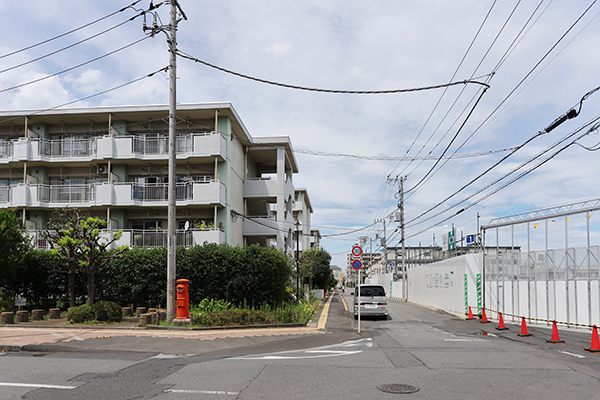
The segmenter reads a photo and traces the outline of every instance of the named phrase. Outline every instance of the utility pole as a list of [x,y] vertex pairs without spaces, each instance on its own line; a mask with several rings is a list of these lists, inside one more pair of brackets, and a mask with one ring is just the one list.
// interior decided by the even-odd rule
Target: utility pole
[[301,301],[300,300],[299,284],[300,280],[299,261],[299,245],[300,235],[299,224],[299,220],[296,220],[296,245],[297,243],[296,249],[296,253],[295,257],[297,273],[297,302]]
[[383,267],[385,267],[381,270],[385,273],[389,272],[388,271],[387,258],[387,252],[386,231],[386,222],[385,218],[381,219],[377,219],[373,222],[376,222],[374,223],[383,222],[383,238],[380,244],[382,244],[381,245],[383,249],[382,253],[383,263]]
[[405,235],[404,212],[404,207],[403,184],[406,176],[400,178],[399,183],[399,199],[398,206],[400,210],[400,224],[401,230],[402,252],[402,273],[403,301],[406,302],[407,300],[407,280],[405,243]]
[[176,54],[177,45],[176,36],[177,26],[178,22],[177,15],[178,8],[184,19],[188,19],[176,0],[170,0],[170,19],[168,40],[170,56],[170,62],[169,66],[170,74],[169,81],[170,85],[169,106],[169,133],[168,188],[168,248],[167,271],[167,321],[172,321],[176,315],[175,285],[176,275],[176,164]]
[[[167,319],[170,323],[176,316],[175,282],[176,276],[176,163],[176,55],[177,45],[176,36],[178,20],[178,11],[183,19],[188,19],[177,0],[169,0],[164,3],[170,4],[170,23],[166,26],[157,26],[158,17],[155,10],[163,3],[154,6],[151,1],[151,7],[144,14],[143,31],[153,37],[159,32],[166,33],[170,56],[169,69],[169,112],[168,119],[169,123],[168,160],[168,179],[167,198],[168,202],[167,239],[167,248],[168,252],[167,263],[167,297],[166,301],[167,313]],[[146,26],[146,13],[153,14],[154,19],[151,27]]]

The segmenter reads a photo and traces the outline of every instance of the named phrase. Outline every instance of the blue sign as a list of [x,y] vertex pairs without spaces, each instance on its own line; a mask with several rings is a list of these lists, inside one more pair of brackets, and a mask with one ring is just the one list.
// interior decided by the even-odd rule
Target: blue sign
[[466,243],[468,243],[466,244],[475,243],[475,235],[467,235],[466,238]]
[[361,268],[362,264],[363,263],[359,260],[354,260],[352,263],[353,268],[357,270]]

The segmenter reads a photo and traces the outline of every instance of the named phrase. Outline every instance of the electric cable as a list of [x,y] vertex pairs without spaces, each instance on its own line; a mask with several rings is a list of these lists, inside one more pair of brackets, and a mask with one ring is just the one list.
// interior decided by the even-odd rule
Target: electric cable
[[442,154],[430,169],[420,181],[410,189],[404,193],[409,193],[419,186],[435,168],[437,166],[460,133],[471,116],[478,104],[481,99],[486,92],[488,88],[484,88],[476,102],[458,130],[448,145],[447,145]]
[[[454,79],[461,67],[466,58],[484,26],[488,19],[497,1],[495,0],[490,7],[488,11],[466,51],[450,79],[451,82]],[[418,133],[406,152],[405,155],[407,155],[410,151],[418,139],[433,116],[439,106],[447,91],[447,87],[442,93],[436,104]],[[429,142],[435,133],[436,129],[429,138],[424,146]],[[398,164],[392,171],[389,175],[392,175],[396,169],[400,165]],[[420,154],[424,147],[422,147],[417,154],[417,156]],[[406,169],[406,167],[400,173],[401,176]]]
[[[475,68],[474,69],[471,78],[475,75],[480,67],[483,63],[498,40],[513,16],[521,2],[521,0],[519,0],[513,8],[511,12],[500,29]],[[450,112],[455,106],[466,88],[464,86],[450,107],[435,129],[430,138],[430,140],[438,130],[442,124],[447,118]],[[444,139],[458,120],[468,107],[475,98],[474,95],[470,102],[465,107],[451,126],[429,153],[430,155]],[[408,175],[415,171],[424,162],[421,161]],[[489,82],[496,72],[495,69],[489,76],[487,83]],[[429,140],[423,145],[422,150],[428,144]],[[403,169],[402,175],[408,166]]]
[[59,35],[48,39],[43,41],[9,53],[2,55],[0,55],[0,59],[28,50],[47,43],[65,36],[85,28],[119,13],[124,11],[129,8],[133,8],[135,11],[134,5],[138,3],[143,0],[137,0],[129,5],[118,10],[110,14],[98,19],[79,27]]
[[595,4],[598,0],[594,0],[587,8],[554,44],[530,70],[498,105],[492,111],[488,116],[456,150],[456,153],[479,132],[481,128],[500,108],[515,92],[540,65],[570,32],[589,11]]
[[112,51],[103,55],[87,61],[66,69],[53,74],[47,75],[43,77],[27,82],[14,86],[0,90],[0,93],[2,93],[16,89],[35,83],[57,76],[91,63],[99,60],[123,50],[128,48],[141,42],[149,38],[149,35],[140,39],[129,44]]
[[428,213],[442,204],[484,176],[493,169],[536,138],[542,135],[550,132],[562,123],[569,119],[577,117],[581,111],[582,104],[590,95],[600,89],[600,87],[597,87],[584,95],[579,103],[579,110],[576,111],[572,108],[564,114],[552,122],[548,127],[534,135],[522,144],[516,147],[508,154],[491,166],[485,171],[481,173],[469,182],[435,205],[406,223],[409,224]]
[[169,68],[168,66],[133,80],[116,86],[94,94],[65,103],[55,106],[34,112],[28,114],[1,120],[0,124],[25,117],[29,117],[69,105],[95,97],[96,97],[121,88],[132,84],[147,78],[151,77],[157,73],[162,72],[166,72]]
[[142,12],[119,24],[98,33],[67,46],[33,59],[19,64],[11,67],[0,70],[0,73],[4,73],[32,63],[38,61],[56,54],[85,42],[102,35],[124,25],[125,24],[144,14]]
[[[549,161],[587,135],[600,128],[600,124],[596,124],[586,132],[575,139],[565,146],[555,152],[550,156],[531,167],[527,170],[514,177],[509,181],[506,182],[501,186],[488,193],[460,210],[454,214],[449,216],[433,225],[417,233],[411,235],[406,238],[407,239],[417,236],[438,225],[447,221],[453,217],[459,214],[481,202],[496,194],[500,191],[529,174]],[[599,120],[600,117],[596,117],[591,121],[583,126],[572,134],[571,133],[570,137],[579,132],[584,128]]]
[[[454,153],[456,153],[463,147],[480,131],[482,127],[498,110],[502,105],[517,89],[521,85],[554,49],[566,36],[591,8],[595,4],[597,0],[594,0],[590,5],[569,28],[548,51],[529,72],[492,112],[474,131],[455,151]],[[449,160],[446,160],[430,178],[430,179],[434,176],[447,164]],[[539,8],[539,4],[535,11]],[[502,64],[498,64],[498,68]],[[492,72],[495,73],[496,71]]]
[[[407,222],[409,224],[441,205],[484,176],[489,172],[530,142],[542,135],[550,132],[567,120],[577,117],[581,111],[583,102],[594,93],[600,90],[600,86],[587,92],[581,99],[578,104],[580,109],[575,110],[576,104],[566,112],[557,118],[549,125],[541,131],[536,134],[520,145],[516,147],[507,155],[502,158],[486,170],[456,191],[426,211]],[[456,204],[464,202],[464,200]],[[440,215],[439,213],[433,217]],[[447,209],[442,212],[445,212],[449,209]]]
[[255,81],[266,84],[293,89],[316,92],[342,94],[385,94],[404,93],[422,91],[442,88],[451,86],[473,84],[481,85],[489,89],[489,85],[483,82],[471,80],[467,80],[452,82],[445,84],[434,85],[421,87],[399,89],[383,90],[345,90],[327,89],[310,87],[294,85],[267,80],[243,74],[226,69],[196,58],[177,49],[176,54],[182,57],[229,74],[237,76],[246,79]]

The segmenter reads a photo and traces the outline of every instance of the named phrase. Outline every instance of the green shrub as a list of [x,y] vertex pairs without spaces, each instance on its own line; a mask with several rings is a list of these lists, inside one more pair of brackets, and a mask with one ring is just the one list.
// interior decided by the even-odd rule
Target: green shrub
[[217,312],[226,310],[231,307],[231,303],[223,300],[219,300],[215,301],[214,299],[210,299],[205,298],[199,305],[197,311],[201,313],[208,312]]
[[67,310],[67,319],[72,323],[81,323],[94,320],[95,318],[94,312],[92,308],[86,304],[76,307],[72,307]]
[[117,322],[121,321],[123,316],[122,311],[122,307],[115,302],[107,301],[103,300],[95,303],[92,307],[96,320],[100,321]]
[[13,298],[9,296],[6,292],[0,290],[0,312],[11,312],[15,311],[15,302]]

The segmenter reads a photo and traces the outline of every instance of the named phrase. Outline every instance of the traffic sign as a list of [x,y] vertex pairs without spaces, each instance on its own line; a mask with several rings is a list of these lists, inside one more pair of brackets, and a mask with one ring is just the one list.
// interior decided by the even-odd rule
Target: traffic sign
[[354,269],[359,270],[361,268],[362,264],[362,262],[360,260],[356,259],[357,260],[353,260],[352,265]]
[[352,249],[352,253],[353,257],[360,257],[362,253],[362,248],[360,246],[354,245]]

